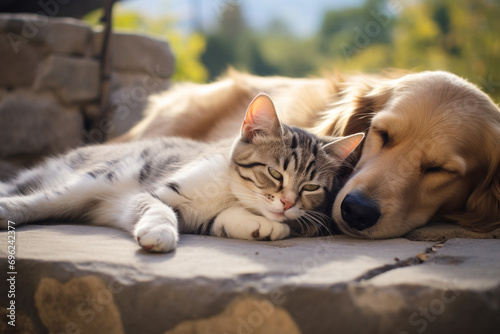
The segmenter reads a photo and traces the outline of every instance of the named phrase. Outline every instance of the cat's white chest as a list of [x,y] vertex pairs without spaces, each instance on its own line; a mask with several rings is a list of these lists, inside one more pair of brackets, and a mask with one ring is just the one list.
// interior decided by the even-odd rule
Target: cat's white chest
[[213,218],[220,212],[236,201],[230,189],[230,179],[228,158],[220,154],[210,156],[191,165],[184,168],[170,179],[178,186],[178,193],[174,191],[161,191],[157,194],[163,201],[177,209],[181,215],[187,228],[191,227],[196,228],[199,224],[207,221]]

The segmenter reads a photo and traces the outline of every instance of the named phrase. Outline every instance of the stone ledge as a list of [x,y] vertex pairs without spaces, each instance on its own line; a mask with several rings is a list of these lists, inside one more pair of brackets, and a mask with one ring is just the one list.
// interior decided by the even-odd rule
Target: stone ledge
[[[168,78],[172,75],[174,68],[174,56],[167,42],[145,36],[129,33],[114,33],[110,36],[111,64],[112,69],[129,71],[132,70],[150,74],[154,73],[157,77]],[[92,50],[94,57],[98,57],[101,52],[103,33],[97,30],[93,36]],[[148,53],[143,51],[148,49]]]
[[35,91],[41,91],[50,90],[54,91],[61,101],[68,104],[92,101],[96,101],[99,96],[99,90],[100,86],[99,77],[99,61],[92,59],[80,58],[56,55],[52,55],[47,58],[39,69],[34,85]]
[[500,239],[500,228],[494,230],[490,232],[481,233],[468,230],[458,225],[449,223],[437,222],[432,222],[405,235],[405,238],[415,241],[429,241],[442,242],[450,239],[457,238],[482,239]]
[[[85,131],[100,113],[100,49],[102,41],[102,32],[96,31],[83,21],[70,18],[50,17],[41,15],[0,13],[0,89],[0,158],[7,162],[18,161],[22,165],[27,165],[47,154],[57,154],[81,144],[81,139],[95,140],[102,134],[96,130],[89,132]],[[110,106],[114,111],[112,119],[105,119],[99,125],[101,131],[105,131],[110,139],[123,134],[140,120],[149,95],[168,89],[174,68],[174,57],[168,42],[134,34],[112,33],[110,45],[111,71]],[[0,179],[12,174],[11,167],[0,163]]]
[[80,20],[64,17],[49,17],[41,15],[29,14],[9,14],[3,13],[0,16],[0,31],[10,35],[16,41],[21,44],[35,43],[46,48],[45,52],[51,52],[75,55],[85,55],[87,52],[87,45],[90,41],[92,30],[87,24]]
[[31,95],[28,91],[18,90],[11,93],[6,93],[0,101],[0,158],[25,154],[54,154],[76,146],[81,142],[81,132],[83,128],[83,118],[76,107],[71,108],[65,108],[53,96],[39,95]]
[[12,43],[7,34],[0,33],[0,53],[2,56],[2,60],[0,63],[0,87],[7,87],[11,89],[14,87],[30,87],[34,81],[39,59],[41,58],[39,49],[29,44],[21,44],[16,47],[12,47]]
[[[500,300],[500,240],[452,239],[436,249],[423,264],[403,259],[413,259],[435,243],[397,239],[373,241],[353,239],[343,236],[303,239],[290,239],[274,242],[253,242],[182,234],[178,250],[169,254],[148,254],[138,248],[134,240],[125,232],[99,227],[68,225],[31,226],[16,229],[17,271],[16,285],[20,288],[16,299],[18,316],[26,323],[26,328],[33,328],[38,332],[64,332],[68,327],[94,333],[259,333],[277,333],[276,328],[287,329],[287,333],[330,333],[334,328],[336,333],[366,332],[371,333],[438,333],[492,333],[500,326],[499,308]],[[0,234],[0,256],[6,257],[6,232]],[[380,268],[385,268],[369,279],[359,279]],[[7,263],[1,261],[0,267],[5,273]]]

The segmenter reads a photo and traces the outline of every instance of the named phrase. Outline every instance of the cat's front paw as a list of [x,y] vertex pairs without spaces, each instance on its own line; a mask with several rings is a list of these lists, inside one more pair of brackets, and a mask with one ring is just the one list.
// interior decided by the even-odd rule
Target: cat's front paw
[[222,236],[231,238],[251,240],[278,240],[286,238],[290,235],[290,229],[288,225],[273,221],[271,221],[263,217],[252,215],[246,215],[240,220],[225,214],[226,215],[220,215],[216,220],[213,227],[213,231],[216,236]]
[[145,250],[149,252],[168,252],[175,249],[178,241],[177,219],[173,210],[162,210],[165,212],[158,212],[157,214],[145,215],[137,222],[135,229],[134,234],[140,246]]
[[251,235],[253,239],[260,240],[279,240],[287,238],[290,234],[290,229],[288,225],[281,223],[273,221],[268,220],[262,217],[262,218],[258,220],[259,227],[252,231]]
[[178,239],[178,233],[175,227],[164,224],[148,228],[138,229],[136,233],[136,237],[139,244],[143,249],[149,252],[168,252],[174,250],[176,247]]
[[253,240],[278,240],[286,238],[290,235],[290,227],[286,224],[281,223],[269,220],[262,216],[258,216],[251,213],[245,209],[240,207],[234,207],[221,212],[215,219],[212,229],[212,233],[217,236],[227,237],[231,238]]

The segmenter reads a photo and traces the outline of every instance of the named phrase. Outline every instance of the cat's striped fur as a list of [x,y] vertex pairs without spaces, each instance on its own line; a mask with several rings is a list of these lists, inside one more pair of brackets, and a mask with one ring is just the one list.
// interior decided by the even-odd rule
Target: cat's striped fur
[[279,124],[271,99],[261,94],[250,105],[240,135],[236,140],[209,144],[178,138],[168,138],[121,144],[84,147],[59,157],[47,160],[44,164],[21,173],[12,182],[0,184],[0,227],[6,228],[8,219],[18,224],[49,219],[85,221],[91,224],[116,227],[128,230],[135,236],[142,247],[149,251],[170,251],[176,247],[179,233],[195,233],[246,239],[281,239],[290,235],[289,221],[295,221],[302,229],[302,235],[312,235],[318,231],[318,224],[326,224],[325,218],[318,211],[331,191],[336,173],[342,162],[361,140],[362,135],[356,135],[345,139],[319,138],[302,130]]

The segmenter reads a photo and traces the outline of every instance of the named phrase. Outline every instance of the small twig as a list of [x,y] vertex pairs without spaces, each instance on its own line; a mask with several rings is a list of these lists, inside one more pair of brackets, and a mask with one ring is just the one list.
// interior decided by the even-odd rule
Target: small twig
[[100,112],[98,117],[94,121],[93,128],[99,135],[96,141],[100,143],[104,142],[107,137],[107,132],[112,116],[112,110],[109,99],[110,91],[110,80],[111,74],[110,72],[111,58],[109,50],[110,48],[110,40],[112,29],[112,8],[115,0],[104,0],[104,15],[102,19],[104,26],[103,36],[101,48],[100,61]]

